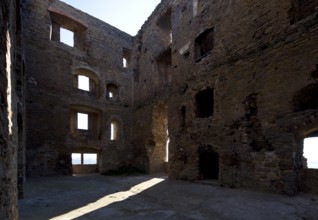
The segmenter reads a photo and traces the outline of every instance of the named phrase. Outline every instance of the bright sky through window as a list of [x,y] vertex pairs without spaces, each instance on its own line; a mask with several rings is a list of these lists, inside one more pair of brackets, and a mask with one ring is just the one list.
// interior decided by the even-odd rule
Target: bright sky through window
[[127,67],[127,61],[124,57],[123,60],[123,67],[127,68],[125,67]]
[[88,165],[92,165],[97,164],[97,154],[95,153],[84,153],[83,156],[83,164]]
[[85,90],[85,91],[89,91],[89,78],[85,76],[79,75],[78,76],[78,89]]
[[60,42],[64,43],[72,47],[74,47],[74,34],[73,32],[63,28],[60,28]]
[[81,153],[72,153],[72,163],[73,165],[77,165],[81,164]]
[[84,130],[88,130],[88,114],[81,113],[77,113],[77,128],[80,129]]
[[304,139],[304,157],[307,158],[307,164],[308,168],[318,169],[318,137],[314,137],[312,138],[308,138]]
[[133,36],[135,36],[140,29],[142,25],[152,13],[161,0],[60,0],[95,17]]

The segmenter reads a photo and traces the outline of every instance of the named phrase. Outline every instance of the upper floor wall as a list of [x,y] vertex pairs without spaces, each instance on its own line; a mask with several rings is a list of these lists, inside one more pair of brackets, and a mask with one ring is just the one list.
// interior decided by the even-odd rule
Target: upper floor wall
[[[213,75],[212,69],[225,65],[231,65],[237,61],[245,59],[261,53],[268,48],[272,48],[294,41],[315,23],[315,16],[318,4],[313,1],[289,0],[277,1],[273,0],[267,1],[227,1],[215,0],[211,1],[195,0],[188,1],[174,0],[165,0],[160,4],[141,29],[136,37],[133,51],[135,64],[134,69],[136,102],[143,103],[155,94],[161,94],[167,90],[165,86],[172,87],[184,84],[199,75]],[[170,36],[170,45],[166,42],[167,36]]]

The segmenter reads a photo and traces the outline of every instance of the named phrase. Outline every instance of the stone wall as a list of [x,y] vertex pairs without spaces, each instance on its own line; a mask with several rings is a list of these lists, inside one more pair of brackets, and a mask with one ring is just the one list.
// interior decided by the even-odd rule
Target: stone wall
[[[131,129],[132,87],[132,74],[129,68],[123,68],[123,61],[124,51],[129,51],[132,46],[132,37],[125,33],[97,19],[62,2],[51,0],[25,1],[24,20],[28,25],[24,32],[26,63],[27,88],[26,103],[28,125],[27,150],[27,172],[29,176],[40,176],[45,175],[72,174],[71,154],[75,152],[94,152],[98,154],[99,162],[99,172],[104,172],[124,165],[130,160],[129,147]],[[60,38],[60,27],[70,30],[74,33],[74,46],[70,46],[63,43]],[[87,131],[78,129],[76,120],[78,112],[87,114],[89,118],[89,127]],[[78,75],[89,77],[89,92],[78,88]],[[118,124],[118,140],[110,140],[110,125],[114,120]]]
[[[300,0],[276,0],[243,1],[163,0],[148,19],[134,38],[109,25],[57,0],[26,0],[24,7],[23,20],[27,25],[23,33],[27,87],[26,102],[27,125],[22,127],[28,131],[27,142],[27,172],[29,176],[68,174],[72,172],[71,153],[98,153],[98,169],[101,173],[132,166],[150,173],[165,172],[167,168],[170,177],[195,181],[210,178],[218,180],[220,186],[243,187],[280,192],[292,195],[308,187],[303,156],[303,139],[318,128],[317,74],[318,56],[317,38],[318,26],[317,4],[312,1],[308,4]],[[61,43],[60,28],[66,28],[74,33],[74,47]],[[89,119],[88,130],[79,129],[77,123],[77,113],[85,113]],[[89,92],[78,88],[79,75],[89,77]],[[111,123],[117,132],[111,139]],[[123,67],[123,57],[128,61],[128,67]],[[170,151],[165,151],[168,143]],[[75,172],[81,172],[80,166]]]
[[[20,34],[21,32],[20,1],[11,1],[3,0],[0,5],[0,92],[0,178],[0,219],[18,219],[17,203],[18,193],[17,186],[19,182],[19,195],[23,197],[23,189],[24,175],[23,168],[19,166],[24,164],[22,160],[18,164],[18,152],[19,154],[19,160],[23,158],[20,153],[23,152],[23,130],[21,125],[24,121],[23,112],[23,103],[22,99],[23,91],[23,80],[21,70],[21,42]],[[19,174],[19,180],[17,177]]]
[[[199,180],[202,175],[198,165],[200,161],[198,150],[201,146],[210,146],[218,156],[219,181],[221,185],[262,189],[293,194],[301,190],[304,182],[302,159],[302,146],[299,141],[306,136],[304,130],[315,127],[315,123],[295,128],[291,122],[293,117],[302,117],[308,109],[297,110],[294,104],[295,96],[305,87],[316,82],[312,76],[318,62],[317,51],[317,10],[306,10],[311,12],[296,21],[292,16],[293,4],[290,0],[278,1],[209,1],[162,1],[135,38],[133,53],[135,107],[134,142],[136,151],[144,153],[138,156],[146,156],[143,160],[149,164],[151,159],[146,153],[156,144],[151,128],[153,109],[161,102],[167,103],[170,150],[169,175],[176,178]],[[200,94],[206,94],[207,99],[200,102]],[[207,111],[205,116],[200,115],[199,111]],[[172,42],[167,40],[172,33]]]

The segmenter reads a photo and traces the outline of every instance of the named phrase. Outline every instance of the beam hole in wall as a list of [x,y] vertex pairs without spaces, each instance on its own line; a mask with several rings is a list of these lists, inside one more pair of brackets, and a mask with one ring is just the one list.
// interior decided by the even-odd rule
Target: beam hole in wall
[[203,146],[199,147],[198,153],[199,161],[198,166],[199,164],[199,179],[218,179],[219,177],[219,158],[218,154],[214,151],[213,147],[209,145],[205,146]]
[[318,131],[315,132],[305,138],[304,141],[303,155],[307,160],[307,168],[312,169],[318,169]]
[[60,30],[60,42],[61,42],[71,47],[74,47],[74,32],[67,29],[61,27]]
[[204,90],[203,90],[196,94],[195,98],[196,108],[196,117],[199,118],[204,118],[212,116],[214,112],[214,93],[213,88],[208,88]]

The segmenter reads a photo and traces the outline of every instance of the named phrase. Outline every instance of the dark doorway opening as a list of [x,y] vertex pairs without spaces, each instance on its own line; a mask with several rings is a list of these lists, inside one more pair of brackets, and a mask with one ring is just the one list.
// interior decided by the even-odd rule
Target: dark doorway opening
[[204,146],[199,149],[199,166],[200,178],[205,179],[218,179],[219,175],[219,157],[217,153],[215,152],[211,146]]
[[214,107],[214,101],[213,88],[208,88],[204,90],[203,90],[196,94],[195,98],[196,102],[196,117],[199,118],[204,118],[209,117],[213,115]]

